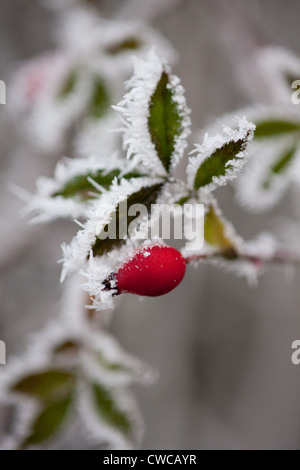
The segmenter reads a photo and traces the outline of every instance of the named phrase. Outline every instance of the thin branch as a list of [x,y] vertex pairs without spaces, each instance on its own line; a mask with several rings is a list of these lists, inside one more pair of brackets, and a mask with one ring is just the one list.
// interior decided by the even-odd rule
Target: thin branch
[[202,254],[197,254],[186,257],[186,263],[188,264],[196,261],[207,260],[220,259],[232,261],[244,261],[249,262],[255,264],[259,268],[269,264],[276,264],[289,266],[294,265],[300,265],[300,253],[292,252],[288,251],[283,248],[280,248],[270,256],[257,255],[248,253],[238,252],[234,250],[218,251],[210,253]]

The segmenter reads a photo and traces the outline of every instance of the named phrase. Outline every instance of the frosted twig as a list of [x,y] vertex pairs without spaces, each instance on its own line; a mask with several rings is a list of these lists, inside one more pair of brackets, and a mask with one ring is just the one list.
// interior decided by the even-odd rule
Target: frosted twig
[[233,249],[216,251],[210,253],[194,254],[185,258],[187,264],[197,261],[205,260],[218,259],[224,259],[242,261],[246,261],[254,264],[258,267],[262,267],[268,264],[292,265],[296,265],[300,264],[300,253],[296,252],[291,252],[280,247],[277,251],[270,256],[263,256],[260,254],[257,255],[244,252],[238,252]]

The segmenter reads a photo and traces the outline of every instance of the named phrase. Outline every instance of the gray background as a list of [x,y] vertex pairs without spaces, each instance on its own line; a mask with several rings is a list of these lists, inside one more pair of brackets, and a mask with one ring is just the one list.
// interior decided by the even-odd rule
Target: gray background
[[[147,426],[143,447],[147,449],[296,449],[300,447],[300,367],[291,365],[291,342],[300,338],[299,288],[300,274],[288,279],[282,270],[267,271],[257,289],[250,289],[246,282],[211,267],[201,267],[197,270],[190,269],[181,287],[167,296],[157,299],[146,299],[141,303],[136,297],[124,296],[121,310],[114,319],[112,328],[124,346],[160,371],[160,381],[153,388],[136,390]],[[248,103],[247,94],[237,79],[237,69],[255,46],[271,43],[286,46],[300,54],[299,27],[300,4],[298,0],[266,0],[254,1],[192,0],[176,1],[138,0],[105,2],[108,13],[147,19],[171,41],[180,54],[180,61],[176,69],[186,87],[188,102],[193,109],[192,117],[194,129],[204,126],[211,118],[236,109]],[[0,299],[0,338],[7,342],[8,360],[14,353],[22,351],[26,343],[26,335],[41,328],[48,319],[56,315],[62,288],[59,283],[60,268],[55,261],[61,257],[60,244],[70,239],[76,229],[72,223],[57,222],[45,227],[30,227],[17,214],[23,205],[6,190],[7,181],[12,181],[32,191],[37,175],[51,175],[58,156],[39,154],[28,146],[17,124],[7,117],[3,105],[0,109]],[[0,8],[0,78],[7,81],[19,62],[51,48],[54,43],[52,33],[55,17],[36,0],[2,0]],[[218,192],[218,199],[227,216],[231,217],[240,233],[248,238],[272,225],[275,216],[292,214],[288,197],[270,216],[251,217],[242,213],[233,202],[233,194],[230,188]],[[65,448],[86,448],[84,432],[79,429],[77,434],[63,444]],[[7,415],[0,414],[0,433],[7,423]]]

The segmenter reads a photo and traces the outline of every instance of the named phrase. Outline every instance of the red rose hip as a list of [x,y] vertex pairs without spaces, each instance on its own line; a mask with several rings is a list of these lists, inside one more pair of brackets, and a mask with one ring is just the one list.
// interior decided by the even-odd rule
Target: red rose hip
[[154,297],[166,294],[179,285],[185,275],[186,267],[186,263],[184,258],[179,251],[171,247],[164,245],[152,245],[141,249],[113,275],[112,279],[116,280],[117,294],[125,293],[129,293],[142,296]]

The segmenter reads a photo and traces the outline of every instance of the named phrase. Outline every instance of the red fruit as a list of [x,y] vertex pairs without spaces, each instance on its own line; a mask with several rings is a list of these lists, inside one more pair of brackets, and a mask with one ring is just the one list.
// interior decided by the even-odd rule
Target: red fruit
[[138,295],[154,297],[166,294],[174,289],[182,280],[185,274],[186,268],[186,263],[184,258],[179,251],[171,247],[163,245],[151,245],[153,246],[145,247],[138,251],[135,256],[122,266],[114,276],[117,286],[118,294],[125,293],[130,293]]

